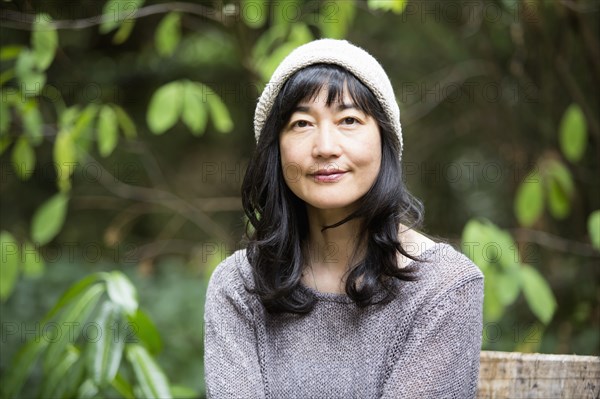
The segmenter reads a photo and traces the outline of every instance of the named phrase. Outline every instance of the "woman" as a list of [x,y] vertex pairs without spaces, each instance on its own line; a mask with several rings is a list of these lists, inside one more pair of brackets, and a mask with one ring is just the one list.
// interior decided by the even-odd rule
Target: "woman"
[[422,219],[422,205],[406,191],[401,176],[402,139],[398,108],[389,79],[377,61],[364,50],[345,41],[322,38],[297,48],[280,64],[259,99],[255,115],[256,152],[247,169],[242,189],[243,206],[250,225],[247,250],[238,251],[219,265],[210,279],[205,306],[205,374],[208,397],[220,398],[467,398],[476,396],[482,328],[483,277],[478,268],[464,256],[445,243],[436,243],[416,231]]

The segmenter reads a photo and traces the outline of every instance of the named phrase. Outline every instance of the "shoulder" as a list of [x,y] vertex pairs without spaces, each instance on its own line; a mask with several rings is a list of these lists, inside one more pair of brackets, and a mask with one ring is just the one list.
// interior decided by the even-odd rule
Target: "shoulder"
[[483,273],[468,257],[448,243],[442,242],[437,242],[425,252],[421,254],[422,261],[415,264],[417,270],[418,280],[423,284],[436,293],[436,297],[468,285],[475,287],[477,291],[483,291]]
[[241,249],[236,251],[220,262],[211,275],[208,286],[208,295],[217,292],[243,292],[248,285],[252,282],[252,275],[250,265],[247,259],[245,249]]

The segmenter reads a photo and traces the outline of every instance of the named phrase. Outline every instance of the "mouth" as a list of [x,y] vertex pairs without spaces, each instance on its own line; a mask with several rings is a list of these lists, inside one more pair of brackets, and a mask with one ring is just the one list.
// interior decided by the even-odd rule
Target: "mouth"
[[320,182],[335,182],[341,179],[347,172],[342,170],[334,169],[328,169],[326,170],[320,170],[315,173],[311,175],[315,181]]

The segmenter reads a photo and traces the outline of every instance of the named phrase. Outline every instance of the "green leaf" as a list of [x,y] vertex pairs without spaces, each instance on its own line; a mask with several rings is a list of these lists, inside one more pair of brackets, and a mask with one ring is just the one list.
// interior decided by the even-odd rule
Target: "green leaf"
[[71,134],[74,140],[78,142],[82,135],[84,131],[90,127],[98,111],[98,106],[95,104],[89,104],[73,118]]
[[155,398],[170,399],[171,395],[167,378],[143,346],[135,344],[129,344],[126,349],[127,357],[132,366],[144,398]]
[[484,294],[483,317],[486,322],[496,322],[501,319],[505,311],[505,307],[500,299],[497,286],[495,285],[499,274],[495,269],[489,268],[485,274],[484,287]]
[[137,293],[135,288],[127,277],[122,272],[114,271],[105,275],[105,280],[107,284],[107,291],[110,298],[114,303],[121,306],[127,314],[131,314],[135,313],[138,307]]
[[32,49],[35,56],[36,64],[40,71],[43,71],[47,69],[53,61],[58,44],[58,34],[52,24],[52,18],[47,14],[36,14],[31,40]]
[[111,386],[123,397],[126,399],[136,399],[131,386],[123,377],[120,373],[118,373],[111,383]]
[[27,241],[23,245],[21,249],[21,253],[22,269],[25,276],[29,278],[36,278],[41,276],[44,272],[45,266],[45,262],[43,258],[36,248],[32,243]]
[[499,302],[504,306],[510,306],[517,298],[521,289],[521,281],[519,269],[502,272],[497,274],[494,284],[496,284],[496,292]]
[[173,398],[182,399],[193,399],[199,397],[200,395],[198,392],[193,389],[186,386],[178,385],[171,385],[170,390],[171,394]]
[[154,134],[162,134],[176,123],[180,116],[182,108],[182,99],[184,95],[184,88],[181,82],[174,81],[159,88],[152,96],[147,113],[147,122],[150,129]]
[[123,21],[130,22],[134,22],[135,14],[139,8],[143,4],[143,0],[109,0],[104,5],[102,22],[99,29],[101,33],[107,33],[119,27],[123,24]]
[[52,309],[48,312],[42,321],[42,324],[44,324],[53,318],[55,314],[56,314],[71,303],[73,299],[77,297],[85,290],[92,285],[97,283],[101,280],[105,273],[95,273],[85,277],[70,287],[60,298],[55,304]]
[[575,186],[570,172],[566,166],[561,162],[556,160],[549,160],[545,162],[546,183],[546,187],[548,198],[548,203],[550,212],[555,219],[564,219],[570,212],[570,200],[573,195]]
[[139,309],[133,314],[127,315],[129,323],[137,328],[135,328],[137,336],[149,351],[151,354],[158,354],[162,348],[162,342],[159,333],[151,319],[143,312]]
[[591,243],[596,249],[600,250],[600,210],[596,210],[590,214],[588,218],[587,225]]
[[536,269],[529,265],[524,264],[521,270],[521,279],[525,298],[530,308],[535,315],[542,323],[547,324],[549,323],[556,309],[557,304],[554,296],[547,282],[541,274]]
[[75,352],[78,356],[77,361],[71,366],[67,375],[66,374],[58,386],[55,392],[55,397],[62,398],[72,398],[77,397],[78,388],[82,385],[86,372],[85,366],[86,366],[85,358],[75,346],[69,344],[69,351]]
[[56,169],[58,184],[61,191],[68,191],[70,188],[70,177],[77,163],[77,150],[71,131],[66,129],[60,129],[56,137],[53,154],[54,160],[54,165]]
[[242,0],[241,5],[241,17],[243,21],[248,27],[256,29],[263,27],[267,19],[268,15],[268,10],[269,4],[268,0]]
[[204,92],[203,91],[203,85],[198,84],[191,82],[186,82],[185,87],[185,91],[182,114],[182,120],[196,136],[203,134],[206,128],[207,120],[207,114],[206,105],[203,99]]
[[346,35],[349,27],[351,26],[355,16],[355,6],[354,1],[342,0],[338,0],[336,1],[329,1],[323,4],[324,9],[320,14],[318,18],[318,25],[324,37],[339,39],[343,39]]
[[104,157],[106,157],[112,153],[118,142],[118,134],[117,117],[113,109],[109,106],[105,105],[100,110],[97,128],[98,138],[98,145],[100,154]]
[[397,14],[401,14],[405,9],[407,5],[407,0],[368,0],[367,4],[370,9],[375,10],[379,9],[386,11],[391,11]]
[[124,135],[127,139],[131,139],[136,137],[137,133],[135,125],[133,121],[124,109],[117,105],[113,104],[112,106],[116,113],[119,126],[122,130]]
[[26,136],[30,139],[30,143],[34,146],[40,145],[43,140],[43,121],[42,116],[38,108],[36,101],[30,100],[21,108],[21,115],[25,129]]
[[72,368],[79,358],[79,352],[69,344],[66,350],[57,363],[53,365],[53,366],[43,380],[40,396],[42,398],[54,398],[61,397],[60,392],[64,387],[63,385],[70,373]]
[[7,373],[5,376],[3,389],[4,397],[9,398],[16,398],[20,392],[23,385],[37,360],[39,356],[47,346],[47,341],[38,337],[35,340],[29,342],[20,348],[10,368],[7,368]]
[[541,177],[537,171],[538,170],[533,170],[524,180],[520,185],[517,191],[515,199],[514,208],[515,214],[520,225],[528,227],[534,224],[542,214],[543,210],[543,189]]
[[112,382],[116,375],[120,365],[125,343],[125,335],[120,327],[122,326],[121,311],[120,307],[110,302],[105,302],[102,306],[97,322],[103,332],[102,336],[96,341],[91,343],[89,348],[88,363],[87,369],[91,373],[94,383],[99,387],[103,387]]
[[26,47],[25,46],[17,45],[7,45],[9,46],[4,46],[0,47],[0,61],[8,61],[17,58],[22,50]]
[[99,389],[94,382],[90,379],[89,379],[85,381],[84,381],[80,387],[77,393],[77,398],[80,399],[89,399],[96,398],[98,393],[99,393]]
[[19,244],[9,232],[3,231],[0,234],[0,255],[1,259],[0,266],[0,300],[5,301],[13,292],[18,276],[20,252]]
[[559,133],[559,141],[560,147],[566,159],[572,162],[578,162],[584,154],[587,142],[587,129],[585,117],[579,106],[576,104],[571,104],[564,113],[560,124]]
[[0,135],[0,155],[4,153],[5,150],[9,147],[12,142],[11,138],[10,137],[6,135],[2,135],[1,137]]
[[174,52],[181,39],[181,17],[179,13],[175,12],[170,12],[161,21],[155,33],[155,43],[158,54],[164,57],[171,56]]
[[0,98],[0,136],[2,136],[8,132],[8,129],[10,125],[11,118],[11,114],[9,108],[9,103],[2,98]]
[[113,37],[112,42],[117,45],[125,42],[131,34],[135,25],[135,20],[129,20],[123,22]]
[[31,176],[35,168],[36,160],[35,153],[29,143],[28,139],[24,136],[20,136],[17,140],[12,153],[12,162],[14,170],[21,180],[28,180]]
[[205,86],[207,98],[207,103],[210,115],[214,126],[217,131],[221,133],[229,133],[233,128],[233,122],[230,116],[229,112],[227,108],[219,96],[211,89]]
[[38,245],[44,245],[51,241],[60,231],[66,218],[67,207],[69,199],[68,196],[63,193],[58,193],[42,204],[36,211],[33,217],[31,232],[31,236],[34,242]]
[[489,230],[486,223],[485,223],[480,219],[470,219],[463,229],[462,236],[462,251],[483,271],[489,267],[489,262],[483,251],[483,246],[489,241],[488,236]]
[[[104,290],[103,285],[97,284],[91,286],[88,290],[84,291],[78,298],[69,305],[56,323],[61,328],[67,331],[59,333],[56,338],[53,337],[44,358],[43,367],[46,372],[50,370],[63,358],[67,345],[76,341],[84,328],[89,317],[94,310]],[[42,328],[46,331],[46,323]],[[90,329],[85,329],[89,333]],[[90,337],[85,338],[90,339]]]
[[23,96],[26,97],[33,97],[38,95],[42,90],[46,81],[46,75],[37,69],[37,59],[35,54],[29,50],[24,50],[20,53],[15,65],[15,72],[21,83],[20,89]]

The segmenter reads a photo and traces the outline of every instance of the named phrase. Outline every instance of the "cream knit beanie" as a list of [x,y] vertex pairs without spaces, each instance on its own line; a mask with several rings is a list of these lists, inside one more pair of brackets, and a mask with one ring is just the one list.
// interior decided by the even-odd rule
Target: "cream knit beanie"
[[339,65],[353,74],[371,90],[380,103],[398,138],[401,156],[403,144],[401,129],[399,109],[390,80],[377,60],[363,49],[352,44],[345,40],[325,39],[319,39],[300,46],[294,50],[280,63],[260,96],[255,112],[254,121],[255,137],[257,141],[275,100],[285,82],[297,71],[312,64],[323,63]]

